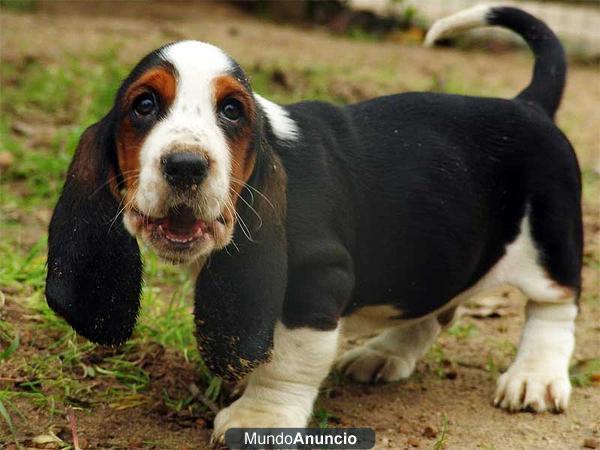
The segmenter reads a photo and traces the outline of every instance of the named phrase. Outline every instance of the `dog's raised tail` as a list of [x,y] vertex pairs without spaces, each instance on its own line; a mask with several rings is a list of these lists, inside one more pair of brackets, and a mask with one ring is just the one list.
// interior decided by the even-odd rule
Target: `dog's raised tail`
[[430,46],[440,39],[464,30],[487,25],[500,26],[511,30],[520,35],[527,43],[535,55],[535,61],[532,79],[528,86],[517,95],[518,99],[540,105],[552,119],[559,106],[564,88],[566,76],[566,60],[563,48],[557,37],[546,24],[528,13],[517,8],[488,5],[479,5],[436,21],[430,29],[425,39],[425,44]]

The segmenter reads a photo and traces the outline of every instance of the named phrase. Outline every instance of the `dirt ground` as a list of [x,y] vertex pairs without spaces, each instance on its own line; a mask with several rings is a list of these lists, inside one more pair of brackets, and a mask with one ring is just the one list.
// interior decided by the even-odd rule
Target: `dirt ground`
[[[431,79],[443,79],[446,73],[460,71],[466,90],[472,85],[474,94],[487,93],[509,97],[527,83],[533,62],[528,55],[511,52],[492,54],[481,51],[467,53],[449,49],[428,49],[392,41],[374,43],[331,36],[326,31],[272,23],[245,15],[224,5],[133,3],[119,4],[119,17],[111,17],[111,6],[101,6],[92,14],[76,2],[56,3],[34,13],[1,12],[2,60],[12,62],[32,57],[52,65],[68,55],[94,52],[106,45],[119,46],[117,57],[131,65],[154,48],[169,41],[187,38],[209,41],[224,48],[244,66],[335,66],[339,71],[339,88],[347,99],[359,99],[392,92],[431,88]],[[491,403],[496,378],[510,363],[523,321],[523,299],[517,295],[501,293],[501,309],[483,318],[466,314],[452,333],[444,334],[437,345],[417,367],[415,374],[405,382],[386,385],[360,385],[331,377],[316,405],[331,426],[373,427],[377,434],[377,448],[524,449],[574,449],[600,442],[600,384],[592,382],[574,388],[569,410],[564,414],[510,414],[494,408]],[[150,394],[153,403],[121,410],[106,405],[77,409],[78,432],[88,448],[147,448],[146,441],[161,440],[155,448],[206,448],[211,424],[199,417],[175,416],[162,410],[160,402],[163,390],[186,389],[196,378],[194,365],[168,352],[144,349],[148,372],[152,374]],[[600,356],[600,310],[599,293],[600,229],[598,179],[592,168],[599,164],[600,78],[597,67],[571,67],[568,87],[558,120],[565,128],[579,154],[582,167],[593,179],[585,204],[586,260],[593,261],[584,268],[584,293],[577,325],[577,346],[572,364],[576,367]],[[18,431],[29,437],[43,432],[50,422],[63,434],[67,421],[59,414],[52,418],[35,406],[21,401],[18,406],[30,418],[31,428]],[[52,343],[53,336],[27,337],[23,341],[25,355]],[[18,324],[25,311],[15,302],[8,309],[7,321]],[[385,68],[387,76],[372,77],[372,68]],[[46,218],[41,218],[35,232],[43,233]],[[0,449],[3,429],[0,423]]]

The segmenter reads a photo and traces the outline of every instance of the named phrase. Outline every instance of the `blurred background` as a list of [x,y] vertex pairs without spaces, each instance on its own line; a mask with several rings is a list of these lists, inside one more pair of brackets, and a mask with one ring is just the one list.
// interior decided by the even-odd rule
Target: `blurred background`
[[[456,37],[433,49],[422,48],[422,40],[432,21],[478,3],[470,0],[226,1],[100,1],[0,0],[0,448],[206,448],[215,411],[228,400],[226,389],[206,371],[195,347],[191,301],[192,284],[180,268],[159,263],[151,253],[144,253],[146,271],[142,313],[133,339],[120,349],[100,348],[82,339],[48,309],[43,298],[47,228],[71,155],[83,130],[108,112],[120,82],[143,55],[168,42],[186,39],[206,40],[224,49],[246,69],[254,91],[283,104],[304,99],[321,99],[341,104],[397,92],[420,90],[511,98],[528,83],[534,61],[518,37],[498,30],[480,30]],[[570,62],[568,84],[557,121],[576,149],[583,173],[586,238],[584,285],[571,378],[575,388],[568,415],[506,414],[490,406],[496,378],[513,358],[523,317],[521,298],[509,289],[467,304],[460,319],[445,333],[406,382],[378,387],[353,384],[333,374],[324,386],[312,419],[315,426],[372,426],[377,432],[377,448],[600,448],[600,247],[600,0],[512,2],[545,20],[563,40]]]

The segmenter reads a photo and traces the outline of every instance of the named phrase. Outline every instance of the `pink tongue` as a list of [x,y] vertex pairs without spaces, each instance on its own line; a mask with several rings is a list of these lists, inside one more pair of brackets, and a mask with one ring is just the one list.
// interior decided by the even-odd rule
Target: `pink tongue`
[[203,226],[204,222],[196,218],[191,208],[184,206],[178,207],[170,210],[168,215],[165,219],[163,223],[160,224],[167,234],[175,236],[188,236],[196,234]]
[[204,222],[200,220],[195,221],[191,223],[186,223],[174,222],[168,219],[162,225],[163,230],[169,235],[180,236],[187,236],[196,234],[199,230],[201,231]]

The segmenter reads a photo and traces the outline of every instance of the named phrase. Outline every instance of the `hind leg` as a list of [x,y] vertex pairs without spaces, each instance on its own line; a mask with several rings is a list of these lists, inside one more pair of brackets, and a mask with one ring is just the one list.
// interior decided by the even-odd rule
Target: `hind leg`
[[427,351],[435,341],[443,327],[450,322],[453,310],[448,313],[443,313],[438,317],[433,316],[413,324],[393,327],[385,330],[362,345],[348,351],[340,357],[336,363],[336,369],[342,372],[347,376],[359,382],[391,382],[407,378],[411,375],[414,370],[416,363]]
[[549,410],[559,412],[565,410],[568,404],[571,390],[568,371],[570,358],[574,348],[574,322],[577,312],[576,304],[545,304],[529,300],[527,307],[527,318],[515,360],[507,371],[499,377],[494,401],[495,405],[512,411],[528,409],[538,412]]
[[[578,266],[571,270],[575,275],[570,286],[557,282],[542,265],[538,249],[543,243],[534,242],[527,218],[522,225],[520,237],[507,248],[506,266],[512,269],[511,283],[520,288],[529,298],[526,310],[526,321],[515,360],[506,372],[499,377],[494,401],[495,405],[512,411],[523,410],[531,410],[541,412],[548,410],[558,412],[565,410],[569,400],[571,389],[568,370],[570,358],[574,349],[575,342],[574,335],[575,320],[578,310],[576,303],[578,292]],[[546,259],[557,255],[549,255],[546,249]]]

